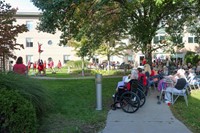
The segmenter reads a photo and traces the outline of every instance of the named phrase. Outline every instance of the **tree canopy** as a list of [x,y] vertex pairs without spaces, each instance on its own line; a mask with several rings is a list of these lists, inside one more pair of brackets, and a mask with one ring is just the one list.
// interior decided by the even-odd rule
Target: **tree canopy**
[[[103,42],[108,42],[110,38],[118,39],[122,36],[127,36],[127,40],[129,38],[132,45],[132,49],[136,51],[142,51],[142,53],[146,54],[149,59],[149,62],[151,62],[151,56],[152,52],[157,50],[161,48],[168,49],[172,49],[176,46],[182,47],[183,43],[176,42],[182,37],[185,23],[190,19],[191,19],[191,15],[195,15],[195,11],[197,10],[198,0],[56,0],[58,1],[50,0],[32,0],[34,4],[38,7],[43,11],[43,15],[40,20],[42,20],[38,28],[40,30],[52,33],[55,33],[57,29],[62,31],[61,41],[64,45],[72,38],[79,40],[84,36],[88,38],[93,49],[97,49]],[[159,29],[164,29],[169,40],[164,43],[159,43],[155,45],[152,45],[152,40],[157,33]]]
[[12,8],[10,5],[1,0],[0,1],[0,56],[4,56],[2,54],[6,55],[8,57],[16,58],[14,54],[13,55],[13,50],[20,50],[18,49],[23,48],[23,44],[20,44],[16,42],[16,38],[20,32],[21,33],[28,31],[27,30],[26,25],[22,24],[22,25],[15,24],[16,20],[14,17],[16,13],[17,9]]

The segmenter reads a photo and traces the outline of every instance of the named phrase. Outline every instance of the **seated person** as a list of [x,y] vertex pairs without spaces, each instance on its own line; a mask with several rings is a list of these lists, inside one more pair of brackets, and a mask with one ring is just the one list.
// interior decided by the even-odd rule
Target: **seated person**
[[13,69],[14,73],[22,75],[26,75],[27,73],[27,68],[23,63],[23,59],[20,55],[20,57],[18,57],[16,63],[13,67]]
[[165,97],[165,101],[166,103],[170,103],[172,102],[171,99],[171,93],[173,92],[177,93],[176,92],[178,93],[182,91],[182,90],[185,86],[187,82],[185,76],[185,71],[182,69],[180,69],[176,72],[178,73],[173,76],[170,76],[170,77],[174,84],[172,85],[174,86],[170,86],[166,88]]
[[127,76],[124,76],[123,79],[125,81],[122,81],[118,82],[117,89],[120,87],[126,87],[127,90],[130,90],[131,85],[130,87],[130,81],[133,79],[137,79],[138,81],[138,73],[136,69],[134,69],[130,72],[132,73]]
[[117,89],[116,87],[116,92],[113,96],[114,101],[114,105],[116,105],[116,107],[120,107],[118,102],[120,94],[121,95],[126,91],[130,91],[131,89],[131,84],[135,84],[133,83],[138,82],[138,74],[137,70],[134,69],[130,72],[132,73],[127,76],[124,76],[123,79],[125,81],[122,81],[118,82]]
[[188,71],[189,73],[187,77],[188,82],[189,81],[195,78],[196,76],[195,72],[193,71],[195,70],[189,69]]
[[143,73],[142,72],[142,68],[138,68],[137,71],[138,69],[138,81],[144,86],[148,85],[147,84],[147,79],[145,74]]
[[137,70],[134,69],[130,72],[132,73],[127,76],[124,76],[123,79],[123,81],[118,82],[115,95],[112,96],[114,97],[120,93],[120,94],[124,92],[126,90],[130,91],[131,89],[131,83],[134,82],[130,80],[137,79],[138,82],[138,74]]

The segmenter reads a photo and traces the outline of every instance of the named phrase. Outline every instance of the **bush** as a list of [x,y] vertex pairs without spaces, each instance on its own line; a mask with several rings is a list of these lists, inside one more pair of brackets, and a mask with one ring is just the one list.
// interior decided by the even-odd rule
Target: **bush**
[[185,61],[186,63],[190,63],[194,66],[196,66],[196,65],[200,59],[200,56],[195,53],[196,52],[188,51],[185,56]]
[[37,128],[36,118],[36,114],[35,109],[31,103],[25,99],[19,94],[16,91],[12,90],[0,89],[0,132],[3,133],[35,133]]
[[[76,60],[78,61],[69,61],[66,63],[66,67],[70,67],[74,69],[81,69],[82,67],[82,61],[80,60]],[[85,67],[90,63],[86,61],[85,61],[84,63],[84,67]]]
[[36,109],[38,115],[41,114],[43,114],[46,109],[48,105],[48,98],[47,91],[45,91],[45,88],[41,86],[39,81],[34,79],[32,79],[28,77],[19,75],[13,73],[3,74],[5,73],[0,73],[0,88],[5,88],[11,90],[17,90],[19,94],[32,103],[33,105]]

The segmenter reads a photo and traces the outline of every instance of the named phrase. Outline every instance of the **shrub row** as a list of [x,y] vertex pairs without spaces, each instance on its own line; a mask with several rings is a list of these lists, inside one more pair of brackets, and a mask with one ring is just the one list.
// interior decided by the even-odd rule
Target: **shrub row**
[[9,90],[3,89],[1,87],[0,92],[0,132],[3,133],[35,133],[37,129],[36,114],[35,108],[33,106],[29,101],[24,98],[17,92],[13,90]]
[[43,87],[41,86],[39,81],[25,76],[17,75],[13,73],[3,74],[5,73],[0,73],[0,132],[3,133],[19,133],[33,133],[37,132],[37,121],[46,110],[49,102],[47,93]]

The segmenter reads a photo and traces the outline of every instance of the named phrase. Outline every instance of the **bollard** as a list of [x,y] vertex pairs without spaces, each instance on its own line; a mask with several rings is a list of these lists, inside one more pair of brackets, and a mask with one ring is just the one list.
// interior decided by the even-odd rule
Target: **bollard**
[[96,106],[97,104],[96,110],[102,110],[102,75],[100,74],[96,74],[95,78],[96,84]]

